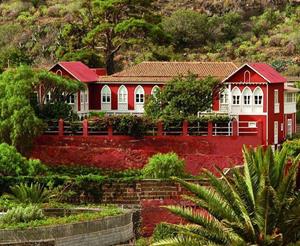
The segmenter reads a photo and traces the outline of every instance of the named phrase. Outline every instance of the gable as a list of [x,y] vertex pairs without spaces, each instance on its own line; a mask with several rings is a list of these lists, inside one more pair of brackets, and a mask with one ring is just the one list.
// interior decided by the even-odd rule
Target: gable
[[[61,75],[65,77],[72,79],[77,80],[77,78],[75,78],[72,74],[67,71],[62,67],[58,64],[57,64],[48,71],[50,71],[58,75]],[[61,74],[60,73],[61,70]]]
[[247,65],[245,65],[240,69],[223,81],[224,82],[244,83],[248,83],[251,82],[260,83],[264,83],[268,82],[267,80]]

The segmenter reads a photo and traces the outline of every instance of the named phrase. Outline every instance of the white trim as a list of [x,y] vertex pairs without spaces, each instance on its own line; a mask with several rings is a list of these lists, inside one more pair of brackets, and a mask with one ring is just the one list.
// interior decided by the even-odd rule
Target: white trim
[[[118,103],[124,104],[127,103],[128,105],[128,90],[126,86],[124,85],[120,85],[122,86],[119,86],[117,95],[118,97]],[[119,98],[120,100],[120,97],[119,96],[121,88],[125,88],[126,92],[126,101],[124,102],[120,102]]]
[[224,82],[232,76],[236,74],[238,72],[243,68],[246,66],[247,66],[253,70],[267,81],[270,83],[271,83],[270,80],[269,80],[255,69],[247,63],[246,63],[239,68],[237,68],[237,70],[232,73],[224,79],[223,79],[221,83],[222,83]]
[[268,125],[269,121],[268,116],[269,116],[268,111],[269,113],[268,102],[269,104],[268,98],[269,94],[268,96],[269,89],[268,87],[269,85],[267,84],[266,88],[267,86],[266,101],[266,145],[268,145],[268,140],[269,142],[268,136],[269,132],[268,134]]
[[[134,93],[134,100],[135,104],[144,104],[145,98],[145,93],[144,88],[140,85],[139,85],[135,88]],[[137,90],[141,89],[143,93],[142,92],[143,96],[143,102],[136,102],[136,101]],[[141,94],[140,92],[139,94]]]
[[156,85],[152,87],[151,91],[151,95],[152,95],[156,94],[154,93],[157,88],[160,92],[161,88],[157,85]]
[[[100,102],[101,100],[101,104],[104,103],[110,103],[111,104],[112,99],[111,101],[112,97],[111,99],[111,90],[109,86],[105,85],[101,88],[100,96],[101,98]],[[107,87],[109,91],[110,101],[111,102],[105,102],[103,101],[103,97],[102,97],[104,89],[106,89]]]
[[[249,70],[246,70],[244,73],[244,82],[246,83],[250,83],[251,79],[251,75]],[[248,81],[246,81],[246,73],[248,76]]]
[[[260,105],[264,106],[264,95],[263,91],[260,86],[257,86],[253,91],[253,105]],[[262,103],[260,104],[255,104],[255,95],[256,97],[255,93],[258,91],[260,91],[262,96]]]
[[[49,71],[53,69],[56,65],[58,65],[68,72],[70,74],[77,80],[83,83],[86,83],[82,81],[78,78],[72,73],[61,64],[59,63],[58,63],[54,65],[49,69]],[[93,82],[95,81],[90,81]]]
[[95,84],[110,84],[127,85],[141,85],[145,84],[150,85],[164,85],[168,83],[168,81],[164,82],[150,81],[145,82],[141,81],[142,82],[134,81],[136,82],[124,81],[97,81],[99,82],[95,82]]
[[[252,101],[253,93],[251,89],[247,86],[245,87],[244,88],[242,92],[242,105],[250,106],[252,105]],[[244,101],[244,96],[250,96],[250,100],[249,104],[245,104]],[[244,94],[246,90],[250,92],[249,95],[245,94]]]

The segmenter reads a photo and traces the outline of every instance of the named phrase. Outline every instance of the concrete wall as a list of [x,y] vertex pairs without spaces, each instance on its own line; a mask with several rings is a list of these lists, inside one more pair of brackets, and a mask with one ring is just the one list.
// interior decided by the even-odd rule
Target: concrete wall
[[12,243],[19,243],[19,245],[26,246],[29,244],[20,244],[21,243],[38,241],[43,240],[55,240],[55,246],[91,246],[89,245],[98,246],[102,246],[118,244],[131,240],[134,236],[133,229],[132,212],[127,212],[127,213],[120,215],[87,222],[82,222],[70,224],[35,228],[22,230],[0,230],[0,245],[15,245]]

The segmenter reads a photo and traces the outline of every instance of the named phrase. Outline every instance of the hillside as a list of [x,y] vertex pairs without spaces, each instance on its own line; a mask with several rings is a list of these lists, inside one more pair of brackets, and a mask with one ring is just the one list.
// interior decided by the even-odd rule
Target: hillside
[[[290,75],[300,75],[300,10],[299,1],[295,0],[288,1],[280,0],[275,1],[243,0],[236,1],[232,0],[221,1],[217,0],[210,1],[200,0],[156,0],[153,4],[153,9],[148,10],[156,16],[149,18],[160,32],[151,35],[145,32],[143,36],[139,35],[113,38],[113,44],[121,42],[113,57],[116,70],[144,60],[170,60],[233,61],[240,63],[247,61],[265,61],[273,64],[278,70]],[[101,47],[103,40],[100,34],[90,42],[89,36],[101,19],[89,5],[89,1],[69,0],[9,0],[0,2],[0,70],[23,63],[38,67],[47,67],[59,60],[81,60],[91,66],[103,66],[107,63],[106,54]],[[89,13],[93,14],[94,21],[89,19]]]

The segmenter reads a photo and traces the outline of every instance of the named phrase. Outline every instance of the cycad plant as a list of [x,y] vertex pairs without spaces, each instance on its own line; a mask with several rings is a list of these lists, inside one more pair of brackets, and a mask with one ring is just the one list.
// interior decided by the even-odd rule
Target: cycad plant
[[169,225],[177,231],[177,237],[154,243],[154,245],[263,245],[287,245],[300,239],[300,196],[296,189],[296,176],[299,164],[299,156],[292,161],[288,160],[286,148],[274,153],[270,147],[265,150],[261,147],[254,149],[243,148],[244,162],[244,169],[234,169],[230,177],[226,176],[219,168],[218,171],[222,177],[220,179],[207,170],[203,173],[208,182],[208,186],[202,186],[176,178],[174,179],[182,184],[186,189],[192,192],[195,196],[184,196],[184,198],[193,202],[199,209],[186,208],[177,206],[169,206],[167,207],[171,212],[180,216],[187,220],[190,223],[186,225]]
[[11,195],[9,193],[7,197],[16,202],[21,203],[28,204],[33,203],[40,203],[47,202],[51,197],[50,191],[41,185],[37,183],[31,183],[30,185],[22,183],[21,184],[10,187],[11,191]]

